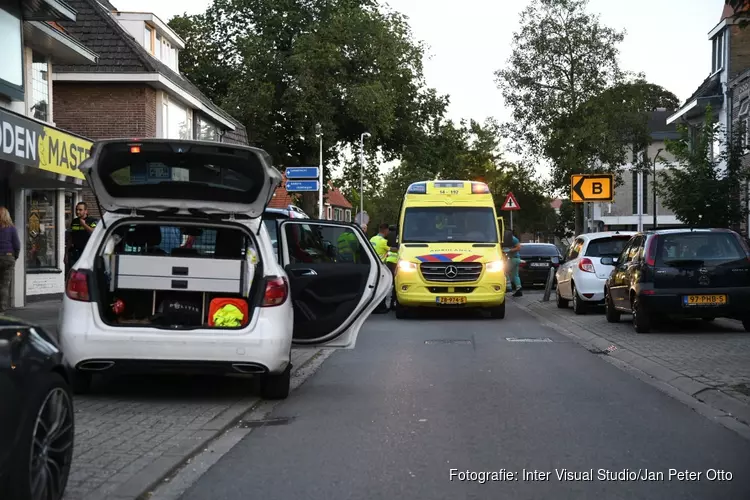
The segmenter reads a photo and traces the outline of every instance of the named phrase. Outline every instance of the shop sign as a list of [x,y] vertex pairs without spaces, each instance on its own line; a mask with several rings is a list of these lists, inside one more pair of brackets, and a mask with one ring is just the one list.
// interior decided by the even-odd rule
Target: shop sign
[[93,143],[89,141],[62,131],[25,118],[19,115],[0,110],[0,159],[22,164],[51,172],[81,179],[86,178],[78,168],[82,161],[89,157]]

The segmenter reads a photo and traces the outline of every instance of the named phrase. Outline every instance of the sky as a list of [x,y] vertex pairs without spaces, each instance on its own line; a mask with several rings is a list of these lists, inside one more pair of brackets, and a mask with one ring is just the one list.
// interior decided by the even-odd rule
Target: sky
[[[389,7],[408,16],[415,38],[424,41],[429,47],[429,57],[425,62],[426,84],[451,97],[448,117],[455,120],[472,119],[481,121],[491,116],[501,122],[509,119],[510,113],[504,106],[502,96],[495,82],[494,72],[504,66],[510,55],[513,33],[519,29],[519,15],[531,0],[385,0]],[[711,72],[711,44],[706,35],[720,20],[725,0],[630,0],[623,2],[608,0],[589,0],[588,11],[599,14],[604,25],[627,31],[621,47],[620,65],[623,69],[645,73],[648,81],[662,86],[674,93],[683,103]],[[120,10],[152,12],[166,22],[174,15],[185,13],[192,14],[203,12],[212,0],[110,0]]]

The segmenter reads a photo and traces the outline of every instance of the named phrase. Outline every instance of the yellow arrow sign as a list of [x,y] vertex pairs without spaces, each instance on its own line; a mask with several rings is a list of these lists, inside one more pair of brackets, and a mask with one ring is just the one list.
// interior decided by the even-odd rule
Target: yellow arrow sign
[[575,174],[571,176],[571,201],[575,203],[590,202],[604,202],[613,201],[614,191],[614,174]]

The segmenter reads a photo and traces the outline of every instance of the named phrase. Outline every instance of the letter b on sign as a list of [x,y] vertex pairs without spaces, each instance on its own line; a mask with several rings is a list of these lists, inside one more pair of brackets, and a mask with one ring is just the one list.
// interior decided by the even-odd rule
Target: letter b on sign
[[603,193],[603,186],[601,182],[593,182],[592,185],[592,193],[596,195],[599,195]]

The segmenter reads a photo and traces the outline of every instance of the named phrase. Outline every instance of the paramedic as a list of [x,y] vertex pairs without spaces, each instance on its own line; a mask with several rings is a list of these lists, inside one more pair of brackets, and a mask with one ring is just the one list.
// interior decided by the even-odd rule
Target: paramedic
[[[385,262],[389,251],[389,247],[387,238],[389,233],[389,226],[386,222],[379,225],[379,233],[371,238],[370,241],[381,262]],[[375,309],[374,313],[383,313],[388,311],[387,298],[384,298],[380,305]]]
[[70,268],[77,262],[84,250],[92,232],[97,224],[97,220],[89,216],[86,202],[79,202],[76,206],[76,218],[72,220],[70,231],[71,231],[71,240],[65,262],[66,266]]
[[386,265],[392,272],[394,279],[393,288],[391,294],[391,298],[389,302],[391,310],[394,308],[396,299],[395,286],[395,275],[397,270],[398,256],[398,244],[397,240],[398,238],[397,227],[394,225],[390,225],[387,240],[389,248],[385,261]]
[[510,270],[509,274],[512,281],[512,288],[514,292],[513,297],[519,297],[523,295],[521,288],[522,285],[519,274],[519,269],[521,260],[520,255],[520,250],[521,248],[520,241],[516,236],[514,230],[511,230],[512,234],[512,247],[508,250],[508,254],[510,266]]

